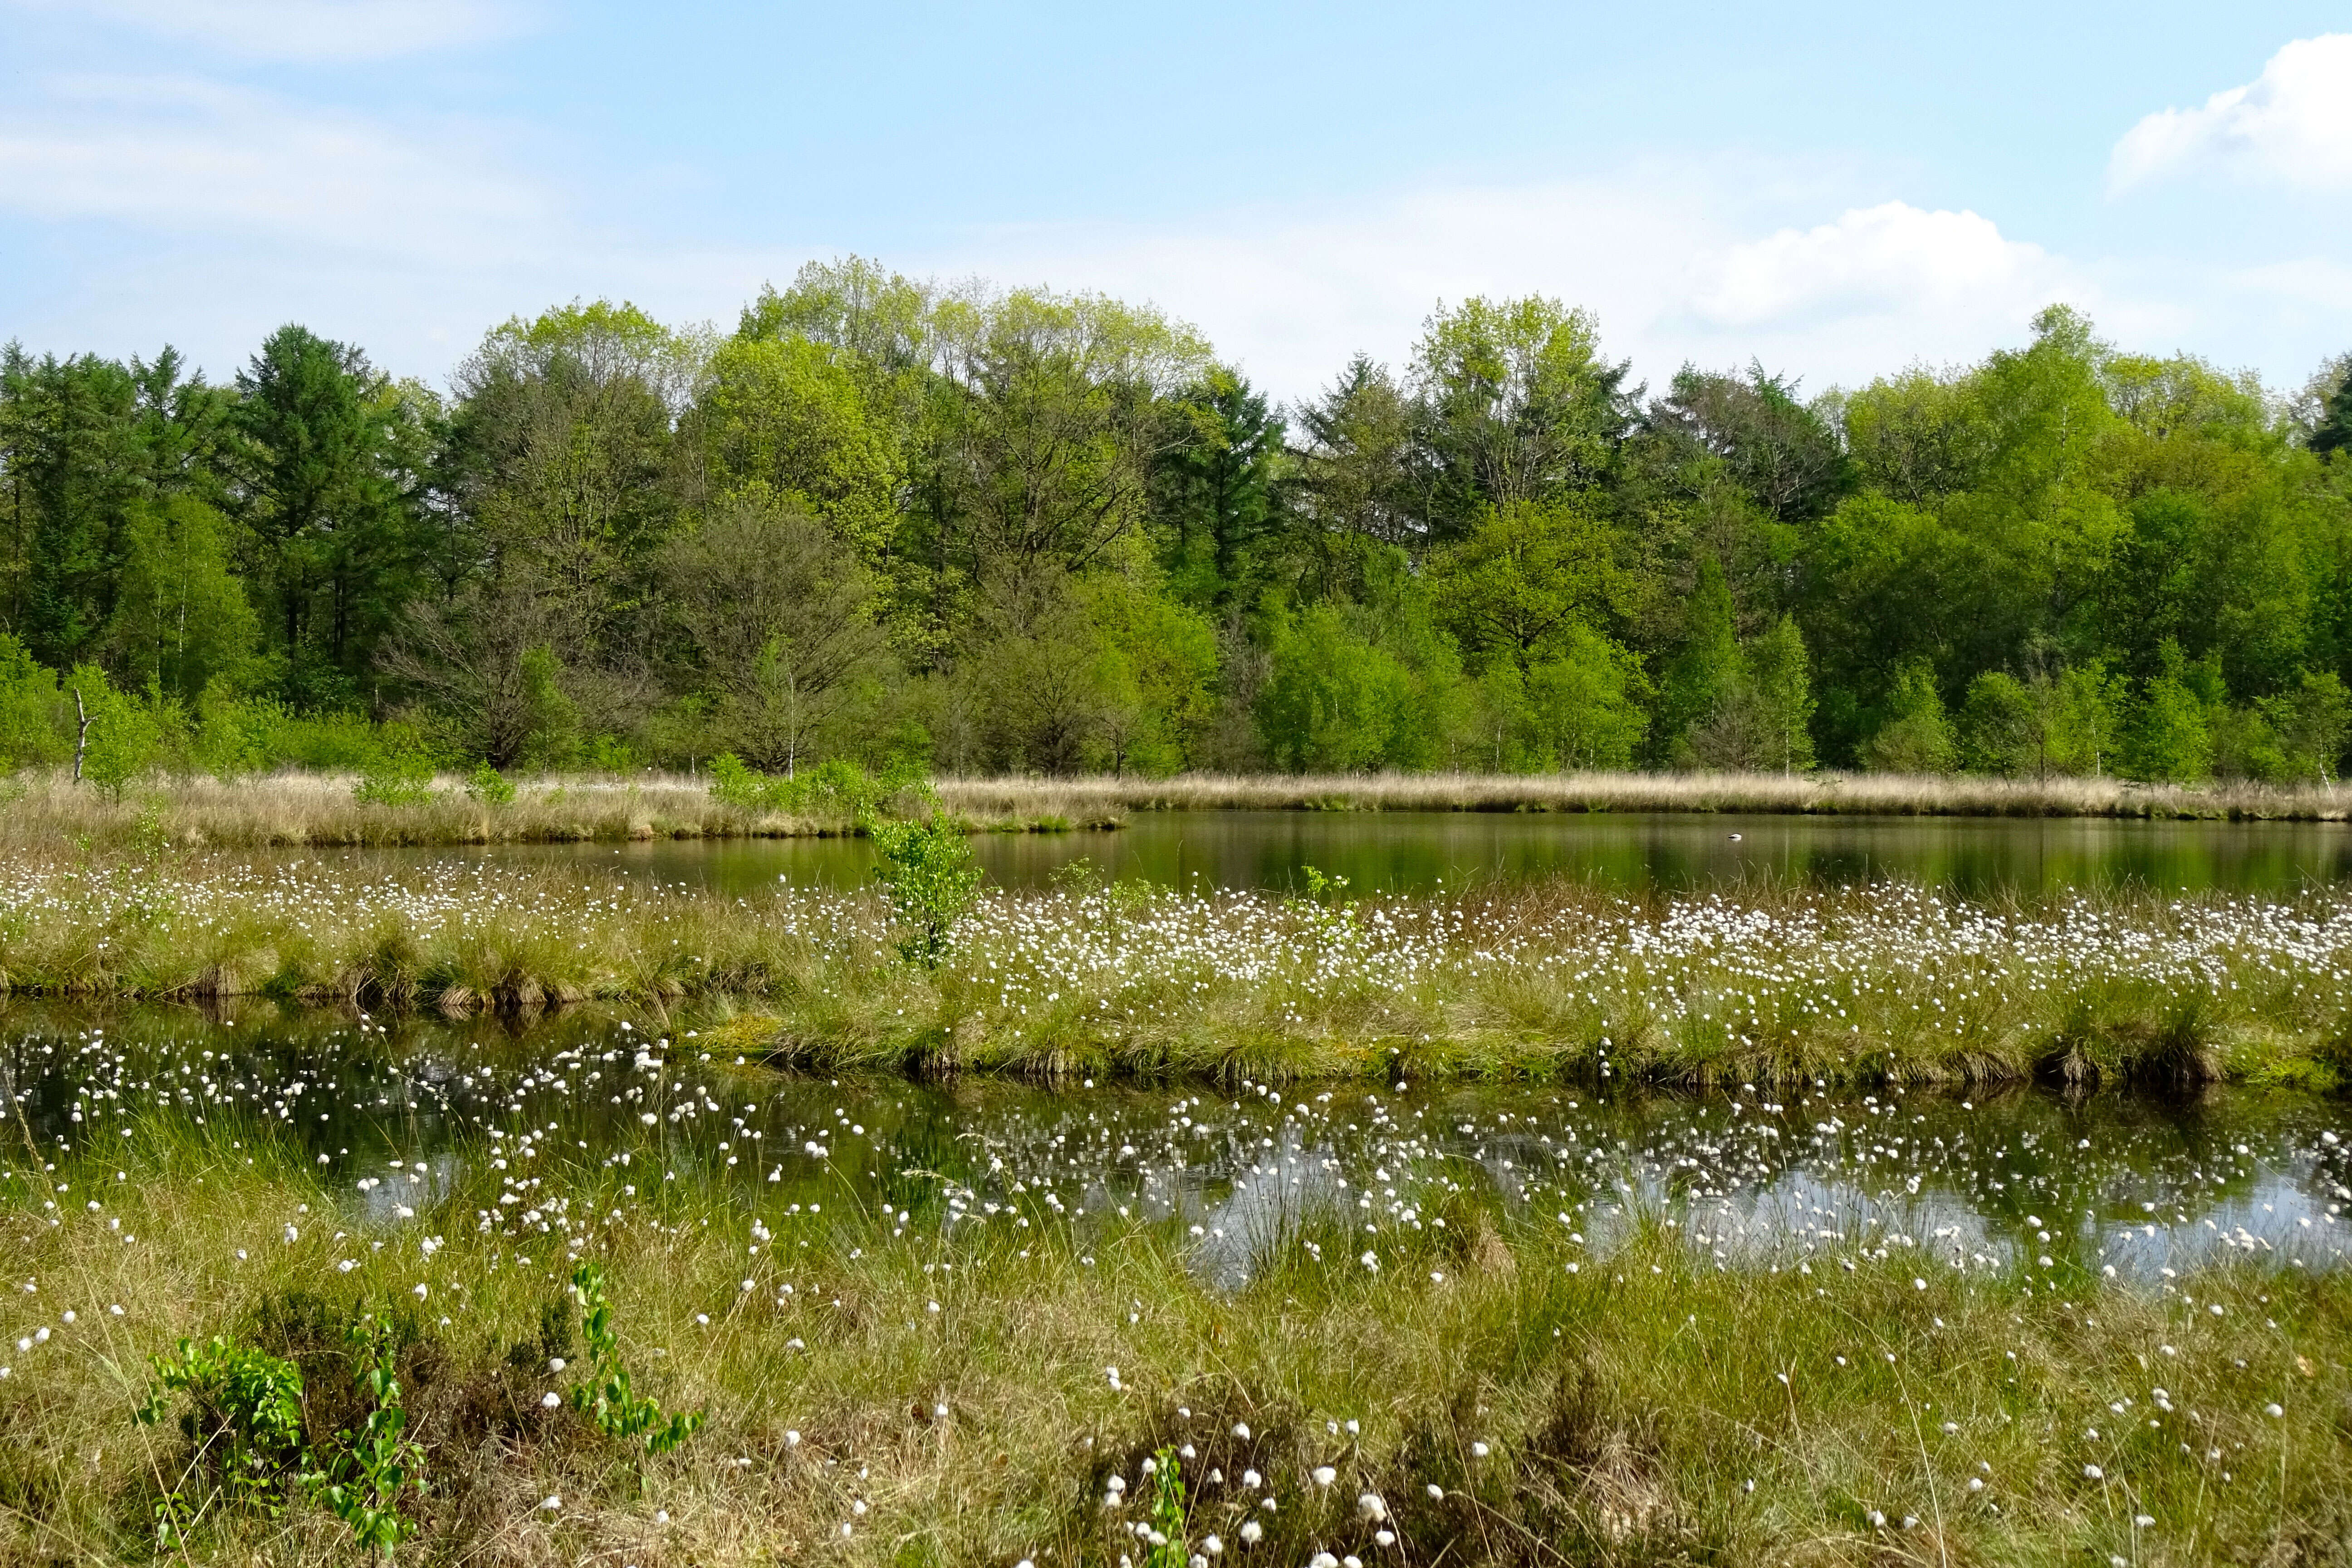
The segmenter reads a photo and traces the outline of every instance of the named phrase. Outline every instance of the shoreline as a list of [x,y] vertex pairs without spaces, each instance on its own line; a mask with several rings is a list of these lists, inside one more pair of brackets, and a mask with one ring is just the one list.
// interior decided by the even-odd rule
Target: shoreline
[[[1250,811],[1349,814],[1726,815],[1902,818],[2342,823],[2352,820],[2352,787],[2278,788],[2255,784],[2149,785],[2112,779],[2013,780],[1970,776],[1685,774],[1629,773],[1556,775],[1412,774],[1321,776],[1184,774],[1167,779],[943,777],[934,784],[939,804],[970,834],[1110,832],[1138,813]],[[130,786],[118,803],[55,772],[0,781],[0,842],[44,849],[85,839],[107,847],[168,845],[185,849],[478,847],[499,845],[848,837],[859,832],[854,814],[776,811],[719,801],[707,780],[678,775],[585,775],[518,781],[512,802],[475,801],[457,774],[438,775],[422,803],[381,805],[354,798],[357,776],[284,772],[225,784],[208,777],[173,778]]]
[[1622,813],[1916,817],[2067,817],[2195,821],[2352,821],[2352,788],[2218,783],[2200,785],[2149,784],[2117,779],[2054,777],[2042,781],[1969,775],[1899,775],[1822,772],[1801,775],[1623,773],[1527,775],[1458,773],[1291,776],[1189,774],[1157,780],[1091,777],[1048,781],[949,777],[937,782],[940,800],[970,812],[1009,811],[1046,793],[1085,809],[1124,812],[1246,810],[1351,813],[1397,812],[1591,815]]

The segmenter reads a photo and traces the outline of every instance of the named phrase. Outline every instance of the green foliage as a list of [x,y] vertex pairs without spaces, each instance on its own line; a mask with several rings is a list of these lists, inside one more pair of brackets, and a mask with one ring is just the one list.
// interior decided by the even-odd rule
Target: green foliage
[[1414,375],[1425,404],[1425,435],[1439,479],[1431,509],[1434,524],[1447,533],[1467,525],[1486,508],[1550,500],[1601,479],[1612,463],[1616,443],[1632,423],[1632,410],[1621,391],[1627,365],[1609,363],[1599,353],[1599,322],[1590,311],[1539,296],[1497,300],[1476,296],[1431,316],[1414,353]]
[[520,684],[525,738],[520,760],[528,766],[550,770],[565,766],[576,760],[582,745],[579,708],[562,688],[559,667],[552,649],[543,644],[526,648],[520,660]]
[[1927,661],[1916,658],[1906,662],[1897,672],[1884,708],[1885,716],[1864,750],[1864,761],[1873,771],[1918,774],[1947,773],[1956,767],[1959,750]]
[[404,444],[420,433],[420,405],[373,368],[362,351],[289,324],[272,333],[239,376],[231,416],[243,453],[240,515],[256,564],[247,580],[285,697],[300,708],[339,706],[357,696],[357,681],[415,590],[420,521],[396,476],[410,454]]
[[407,1417],[396,1373],[399,1336],[396,1326],[384,1313],[362,1312],[346,1330],[346,1343],[359,1364],[358,1380],[369,1401],[360,1429],[337,1434],[337,1448],[313,1482],[320,1501],[350,1527],[358,1544],[390,1555],[417,1526],[401,1509],[404,1497],[425,1490],[423,1450],[405,1432]]
[[70,679],[89,719],[80,775],[86,782],[105,792],[119,805],[125,788],[154,768],[160,761],[165,737],[160,699],[144,701],[113,689],[102,671],[88,666],[77,668]]
[[[357,1544],[390,1554],[416,1527],[400,1510],[404,1496],[424,1490],[422,1450],[404,1435],[407,1419],[395,1371],[400,1336],[394,1322],[383,1312],[361,1312],[345,1333],[369,1406],[359,1431],[342,1430],[322,1452],[306,1432],[304,1379],[295,1363],[221,1335],[201,1343],[183,1338],[173,1354],[153,1358],[154,1383],[134,1415],[145,1426],[160,1421],[174,1394],[187,1394],[192,1405],[179,1424],[195,1456],[194,1466],[215,1478],[230,1506],[276,1515],[296,1495],[313,1496],[351,1527]],[[205,1506],[190,1499],[184,1481],[165,1492],[155,1505],[159,1545],[182,1550]]]
[[[2320,404],[2318,415],[2308,439],[2309,449],[2323,456],[2336,456],[2352,450],[2352,374],[2339,368],[2334,386]],[[2337,363],[2340,368],[2346,363],[2340,359]]]
[[877,777],[848,760],[834,759],[787,776],[771,776],[752,769],[730,752],[722,752],[711,762],[712,796],[742,810],[784,814],[837,816],[861,820],[886,811],[903,796],[928,795],[928,786],[919,769],[905,763],[893,763]]
[[1114,773],[1165,776],[1199,763],[1214,714],[1217,660],[1215,631],[1205,616],[1120,576],[1090,585],[1083,604],[1097,647],[1090,673],[1099,684],[1100,701],[1088,750],[1094,762]]
[[70,698],[61,690],[56,675],[37,663],[24,644],[14,636],[0,631],[0,769],[62,763],[71,756],[73,721]]
[[2147,683],[2127,734],[2126,763],[2130,776],[2156,782],[2190,783],[2210,776],[2214,762],[2212,720],[2206,696],[2192,684],[2190,671],[2177,645],[2166,643],[2162,670]]
[[1246,584],[1263,569],[1266,547],[1278,542],[1285,520],[1281,489],[1285,427],[1282,418],[1240,373],[1220,364],[1171,402],[1170,414],[1177,430],[1160,461],[1155,501],[1170,577],[1179,598],[1189,605],[1223,608],[1247,598]]
[[[232,1505],[276,1514],[294,1487],[308,1484],[315,1467],[303,1427],[303,1380],[295,1364],[221,1335],[205,1342],[180,1339],[173,1353],[152,1358],[153,1384],[134,1414],[142,1425],[155,1425],[170,1407],[172,1394],[187,1394],[192,1407],[179,1422],[201,1468],[215,1480]],[[202,1508],[188,1499],[185,1481],[165,1492],[154,1506],[158,1542],[166,1550],[180,1548]]]
[[233,569],[227,521],[213,507],[189,495],[134,507],[125,523],[122,560],[107,640],[115,668],[184,702],[194,702],[215,681],[236,685],[247,676],[259,634],[258,623]]
[[1325,942],[1350,942],[1360,934],[1358,923],[1359,900],[1341,897],[1350,884],[1346,875],[1328,874],[1311,865],[1302,865],[1300,871],[1307,889],[1304,897],[1286,896],[1283,907],[1312,927]]
[[714,480],[721,489],[756,486],[782,504],[818,520],[868,561],[878,560],[891,542],[898,522],[898,493],[904,482],[904,460],[890,408],[877,404],[847,356],[799,335],[741,337],[721,348],[711,362],[711,382],[702,399],[702,434]]
[[1185,1509],[1185,1489],[1181,1479],[1178,1449],[1172,1445],[1160,1447],[1152,1458],[1153,1486],[1147,1508],[1147,1524],[1151,1532],[1144,1568],[1184,1568],[1190,1561]]
[[1451,756],[1465,695],[1459,662],[1451,642],[1428,624],[1414,592],[1385,594],[1388,602],[1354,609],[1321,604],[1276,619],[1255,715],[1266,752],[1278,765],[1296,772],[1407,770],[1439,765]]
[[602,1266],[584,1259],[574,1266],[570,1293],[579,1308],[589,1349],[589,1378],[572,1389],[570,1403],[610,1439],[640,1444],[645,1453],[656,1456],[675,1449],[704,1424],[705,1412],[664,1414],[654,1398],[635,1396],[628,1371],[622,1363]]
[[467,779],[465,788],[468,797],[480,805],[495,806],[511,804],[516,797],[516,786],[488,762],[478,764]]
[[928,816],[902,822],[867,816],[861,824],[881,855],[874,874],[885,889],[897,919],[905,931],[897,946],[902,961],[926,969],[936,967],[952,948],[953,926],[976,899],[981,877],[967,834],[943,812],[935,807]]
[[1559,500],[1545,503],[1517,501],[1484,512],[1464,539],[1433,552],[1428,566],[1432,594],[1465,653],[1475,658],[1507,658],[1526,672],[1606,619],[1621,616],[1630,600],[1631,588],[1617,562],[1615,531],[1591,500]]
[[2352,492],[2342,480],[2352,394],[2337,358],[2293,403],[2194,358],[2123,353],[2070,308],[2041,312],[2029,345],[1805,401],[1788,371],[1685,369],[1644,402],[1587,311],[1547,298],[1474,299],[1438,310],[1396,374],[1360,355],[1287,417],[1181,322],[1102,296],[932,286],[851,258],[813,266],[751,304],[728,341],[667,329],[628,303],[579,301],[494,329],[441,398],[298,324],[270,333],[231,387],[208,387],[168,351],[152,363],[0,352],[0,461],[14,544],[0,564],[0,766],[65,763],[75,735],[64,671],[100,670],[154,721],[148,764],[236,777],[281,765],[361,772],[412,799],[370,714],[400,714],[448,754],[506,770],[699,765],[721,752],[793,781],[814,758],[934,757],[961,771],[1146,773],[1261,766],[1323,770],[1627,766],[1980,768],[2009,773],[2331,779],[2341,753],[2322,679],[2352,679]]
[[1690,730],[1714,713],[1740,679],[1741,665],[1731,596],[1722,564],[1710,555],[1699,561],[1694,587],[1684,613],[1681,646],[1668,670],[1660,705],[1659,726],[1670,754],[1688,749]]
[[385,806],[405,806],[425,804],[432,798],[435,761],[420,735],[396,727],[386,727],[380,747],[365,766],[352,791],[355,800]]
[[1979,675],[1969,686],[1958,725],[1962,761],[1972,770],[2013,777],[2096,776],[2116,769],[2126,695],[2123,682],[2096,664],[2064,668],[2054,677],[2040,669],[2024,681],[2002,670]]
[[1476,683],[1476,763],[1498,772],[1601,770],[1631,767],[1650,722],[1643,703],[1650,688],[1634,656],[1587,628],[1573,626],[1552,640],[1556,650],[1524,670],[1508,659],[1492,665]]
[[1717,769],[1794,773],[1810,769],[1815,762],[1810,725],[1814,709],[1807,649],[1792,617],[1783,616],[1742,648],[1727,671],[1709,670],[1706,678],[1714,687],[1713,707],[1686,731],[1677,754],[1690,763]]
[[2304,671],[2293,689],[2262,702],[2261,710],[2277,739],[2284,775],[2294,780],[2309,778],[2323,785],[2331,784],[2352,734],[2352,693],[2334,670],[2317,673]]

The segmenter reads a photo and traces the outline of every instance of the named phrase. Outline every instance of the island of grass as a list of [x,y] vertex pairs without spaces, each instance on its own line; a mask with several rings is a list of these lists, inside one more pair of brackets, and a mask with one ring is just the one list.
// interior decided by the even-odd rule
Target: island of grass
[[0,877],[0,985],[19,995],[207,1001],[260,995],[324,1005],[520,1014],[587,1001],[638,1009],[693,1008],[739,1050],[808,1069],[1271,1080],[1389,1077],[1789,1083],[2063,1081],[2084,1085],[2226,1080],[2333,1088],[2352,1064],[2352,900],[2333,889],[2284,897],[2116,893],[1974,903],[1898,884],[1678,898],[1617,896],[1564,881],[1433,896],[1366,899],[1181,894],[1131,882],[1030,892],[940,888],[926,913],[895,890],[835,892],[775,884],[752,896],[454,859],[394,868],[327,858],[267,863],[159,852],[150,856],[18,857]]

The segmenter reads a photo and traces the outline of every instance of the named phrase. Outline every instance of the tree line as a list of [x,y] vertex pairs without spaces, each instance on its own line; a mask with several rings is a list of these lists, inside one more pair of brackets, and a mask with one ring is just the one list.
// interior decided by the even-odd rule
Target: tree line
[[2352,727],[2352,354],[2328,361],[2295,396],[2191,358],[2125,353],[2067,307],[2042,311],[2028,345],[1961,367],[1916,366],[1808,397],[1784,374],[1685,368],[1654,394],[1604,353],[1595,318],[1540,296],[1440,307],[1402,366],[1356,358],[1313,398],[1281,408],[1181,321],[1102,296],[929,284],[854,259],[812,266],[746,306],[732,333],[671,330],[628,305],[575,303],[497,327],[441,390],[384,374],[359,349],[287,325],[228,384],[210,384],[167,347],[152,361],[0,354],[0,753],[14,763],[63,761],[94,702],[163,757],[222,771],[291,762],[348,766],[385,745],[496,768],[701,766],[721,753],[784,775],[825,760],[958,771],[1711,768],[2332,779]]

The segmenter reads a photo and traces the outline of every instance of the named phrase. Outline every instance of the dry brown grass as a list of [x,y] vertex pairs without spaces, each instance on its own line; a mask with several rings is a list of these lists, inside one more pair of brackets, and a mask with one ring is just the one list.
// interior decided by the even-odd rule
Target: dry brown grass
[[1052,809],[1073,819],[1115,811],[1228,809],[1347,811],[1727,813],[1979,816],[2069,816],[2336,821],[2352,817],[2352,790],[2222,783],[2196,786],[2141,784],[2115,778],[2008,779],[1969,775],[1921,776],[1823,772],[1802,775],[1614,773],[1517,775],[1473,773],[1283,775],[1186,774],[1166,779],[1092,777],[1080,779],[958,778],[940,782],[939,795],[952,808],[970,815],[1016,814],[1052,803]]
[[[698,838],[823,837],[856,831],[849,813],[803,815],[742,807],[714,798],[706,781],[675,774],[559,776],[522,782],[509,804],[478,803],[455,774],[436,778],[428,802],[388,806],[357,799],[354,776],[287,772],[225,783],[205,776],[162,779],[126,791],[121,803],[54,771],[0,783],[0,844],[64,847],[84,838],[105,845],[159,836],[180,847],[201,848],[468,845]],[[1045,831],[1118,826],[1115,809],[1055,786],[1028,791],[1014,813],[950,802],[974,831]]]
[[[2233,784],[2200,786],[2150,785],[2109,778],[2042,781],[1823,773],[1805,775],[1622,773],[1553,774],[1181,775],[1174,778],[951,778],[938,783],[939,800],[975,832],[1115,829],[1129,812],[1177,810],[1698,813],[2309,820],[2352,820],[2352,790]],[[157,837],[185,847],[310,847],[816,837],[856,831],[847,812],[799,814],[743,807],[715,799],[704,779],[664,773],[549,777],[522,783],[510,804],[477,803],[455,774],[436,778],[429,801],[394,807],[358,800],[354,776],[287,772],[226,783],[202,776],[154,780],[127,791],[120,803],[57,772],[0,781],[0,844],[26,847],[123,844]]]

